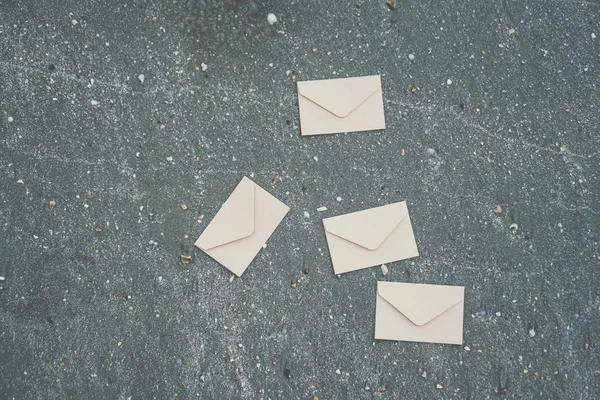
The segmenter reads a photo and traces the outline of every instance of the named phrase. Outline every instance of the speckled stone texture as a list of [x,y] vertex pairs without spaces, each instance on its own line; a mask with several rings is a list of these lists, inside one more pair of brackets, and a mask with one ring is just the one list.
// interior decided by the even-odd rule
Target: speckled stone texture
[[[400,1],[394,11],[381,1],[260,1],[160,0],[149,1],[0,1],[0,277],[0,399],[350,399],[600,399],[600,18],[599,1]],[[373,341],[376,280],[465,285],[464,346]],[[387,264],[387,275],[378,267],[334,276],[320,219],[406,199],[421,257]],[[290,212],[240,280],[192,245],[244,174],[291,207]],[[381,74],[387,129],[383,131],[300,137],[295,81]],[[268,25],[267,14],[276,14],[277,23]],[[194,259],[182,264],[182,254]]]

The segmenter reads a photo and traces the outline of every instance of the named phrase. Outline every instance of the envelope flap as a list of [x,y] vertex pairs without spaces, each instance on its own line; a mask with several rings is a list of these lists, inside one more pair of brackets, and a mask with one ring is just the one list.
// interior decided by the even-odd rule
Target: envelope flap
[[368,76],[366,77],[349,78],[312,81],[298,82],[297,86],[299,94],[315,103],[337,116],[342,118],[347,116],[371,96],[381,88],[380,76]]
[[379,295],[387,302],[416,325],[424,325],[464,300],[464,287],[456,286],[417,284],[390,282],[378,282],[377,290]]
[[247,237],[253,234],[255,225],[255,184],[247,178],[245,176],[225,202],[220,209],[209,225],[198,239],[197,244],[202,250],[206,250]]
[[408,214],[407,206],[405,202],[401,202],[325,219],[323,221],[325,229],[330,233],[370,250],[376,250],[385,240],[398,225]]

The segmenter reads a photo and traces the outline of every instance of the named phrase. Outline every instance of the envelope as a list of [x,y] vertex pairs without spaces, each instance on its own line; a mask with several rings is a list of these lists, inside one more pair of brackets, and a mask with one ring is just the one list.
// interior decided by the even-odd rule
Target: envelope
[[370,76],[298,82],[297,86],[301,131],[301,136],[312,135],[385,129],[385,120],[380,76]]
[[377,288],[375,327],[375,339],[435,343],[454,344],[461,345],[463,341],[464,286],[452,286],[378,281]]
[[225,202],[207,227],[196,241],[195,245],[237,276],[241,276],[282,220],[290,208],[246,177],[244,177]]
[[329,248],[330,255],[335,273],[339,274],[391,262],[419,256],[407,207],[406,202],[400,202],[335,217],[322,219]]

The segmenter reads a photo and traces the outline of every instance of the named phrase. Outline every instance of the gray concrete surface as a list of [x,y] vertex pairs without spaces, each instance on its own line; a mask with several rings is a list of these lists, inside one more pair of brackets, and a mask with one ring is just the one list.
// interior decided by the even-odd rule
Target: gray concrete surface
[[[0,1],[0,275],[5,277],[0,294],[0,398],[5,399],[333,399],[600,399],[600,252],[599,167],[600,3],[596,1],[400,1],[393,11],[382,1],[275,1],[225,4],[214,1]],[[466,285],[464,346],[373,341],[376,280]],[[330,262],[320,218],[407,199],[421,257],[390,264],[386,277],[378,267],[335,277]],[[292,210],[240,280],[191,245],[244,174],[289,205]],[[295,80],[367,75],[382,74],[387,130],[300,138]],[[278,24],[267,25],[268,12],[277,14]],[[180,263],[182,253],[194,257],[191,264]]]

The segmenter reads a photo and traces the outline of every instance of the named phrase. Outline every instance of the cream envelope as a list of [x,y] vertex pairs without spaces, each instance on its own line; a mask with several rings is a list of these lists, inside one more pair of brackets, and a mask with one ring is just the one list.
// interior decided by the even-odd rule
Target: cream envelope
[[404,259],[418,256],[418,251],[405,201],[383,206],[352,213],[324,219],[323,222],[334,272],[338,274]]
[[284,204],[246,177],[244,177],[225,202],[195,243],[195,245],[236,275],[241,276],[282,220],[290,208]]
[[451,286],[377,281],[376,313],[375,322],[375,339],[403,341],[455,344],[461,345],[463,341],[464,286]]
[[297,82],[299,111],[301,128],[301,135],[312,135],[385,129],[385,122],[380,75],[372,76]]

